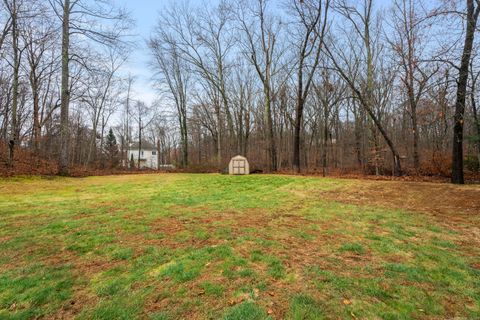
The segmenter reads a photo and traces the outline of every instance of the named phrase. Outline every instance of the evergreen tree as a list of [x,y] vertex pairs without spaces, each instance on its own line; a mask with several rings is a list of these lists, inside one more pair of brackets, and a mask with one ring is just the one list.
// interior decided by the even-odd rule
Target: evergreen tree
[[135,167],[134,157],[132,153],[130,159],[130,163],[129,167],[130,169],[134,169]]
[[112,168],[117,166],[118,164],[118,147],[115,135],[114,134],[112,129],[110,128],[109,132],[106,138],[106,151],[108,158],[109,161]]

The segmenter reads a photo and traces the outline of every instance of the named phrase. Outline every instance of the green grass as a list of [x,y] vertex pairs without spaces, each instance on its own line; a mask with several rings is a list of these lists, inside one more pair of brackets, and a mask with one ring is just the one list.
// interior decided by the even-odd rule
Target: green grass
[[340,251],[343,252],[349,252],[361,255],[365,253],[365,250],[362,244],[358,243],[345,243],[340,247]]
[[325,316],[322,311],[322,305],[317,302],[309,296],[301,295],[293,297],[288,315],[289,318],[296,320],[318,320],[325,319]]
[[17,178],[0,180],[0,319],[72,318],[85,319],[333,319],[397,319],[480,318],[480,272],[476,267],[480,250],[466,240],[473,235],[448,228],[427,215],[370,205],[354,205],[344,201],[330,201],[322,195],[331,192],[341,196],[342,191],[362,183],[357,181],[269,175],[241,176],[166,174],[79,178]]
[[228,310],[223,318],[225,320],[259,320],[272,319],[266,315],[268,314],[258,306],[251,302],[246,302],[238,305]]

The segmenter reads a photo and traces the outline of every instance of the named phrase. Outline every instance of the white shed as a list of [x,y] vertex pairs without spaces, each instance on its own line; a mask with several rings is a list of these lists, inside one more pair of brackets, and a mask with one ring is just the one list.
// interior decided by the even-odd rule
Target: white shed
[[232,175],[243,175],[247,174],[248,175],[250,173],[248,160],[244,157],[239,155],[237,155],[230,160],[229,167],[229,174]]

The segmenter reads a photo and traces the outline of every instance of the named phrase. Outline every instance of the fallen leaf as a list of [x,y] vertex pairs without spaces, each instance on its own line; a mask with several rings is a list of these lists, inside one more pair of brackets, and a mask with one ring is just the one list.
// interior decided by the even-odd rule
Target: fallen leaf
[[344,299],[343,302],[344,305],[350,305],[351,303],[351,301],[347,299]]
[[271,315],[272,313],[273,315],[273,310],[272,309],[268,309],[267,314]]

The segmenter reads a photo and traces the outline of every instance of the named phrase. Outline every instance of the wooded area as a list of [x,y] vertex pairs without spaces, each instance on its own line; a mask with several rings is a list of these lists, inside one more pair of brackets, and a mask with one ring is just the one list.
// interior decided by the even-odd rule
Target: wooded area
[[162,10],[146,44],[151,54],[152,79],[158,92],[158,100],[151,104],[131,90],[136,79],[122,70],[135,43],[132,20],[127,12],[109,1],[91,0],[2,0],[0,12],[0,162],[11,171],[26,153],[37,161],[29,161],[32,168],[49,162],[58,164],[58,174],[68,175],[73,167],[104,169],[128,166],[127,148],[135,142],[140,146],[144,140],[158,147],[158,164],[173,164],[191,170],[222,170],[233,155],[240,154],[249,158],[251,170],[307,172],[359,172],[378,175],[397,175],[410,174],[450,176],[453,183],[464,183],[464,172],[478,173],[480,169],[480,115],[477,103],[480,66],[477,37],[480,0],[393,0],[387,4],[371,0],[298,0],[270,1],[266,0],[208,1],[202,7],[174,0]]

